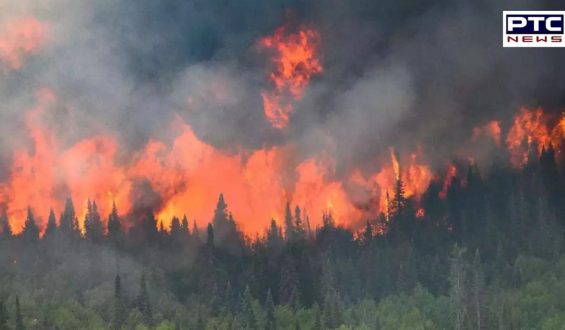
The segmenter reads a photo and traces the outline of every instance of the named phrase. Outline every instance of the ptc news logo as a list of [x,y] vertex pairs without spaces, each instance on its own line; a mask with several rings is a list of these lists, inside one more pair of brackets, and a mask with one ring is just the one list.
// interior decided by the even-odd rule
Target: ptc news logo
[[565,47],[565,11],[503,11],[503,47]]

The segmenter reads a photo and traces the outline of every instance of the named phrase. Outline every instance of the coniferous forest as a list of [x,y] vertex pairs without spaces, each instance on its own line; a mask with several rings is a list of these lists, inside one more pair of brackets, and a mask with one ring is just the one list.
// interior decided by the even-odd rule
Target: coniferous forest
[[242,234],[223,195],[219,196],[213,218],[205,229],[184,218],[173,218],[170,228],[165,228],[150,209],[129,217],[137,217],[136,224],[126,231],[123,217],[115,207],[105,220],[94,201],[89,202],[83,231],[79,230],[76,210],[69,198],[60,217],[51,211],[45,232],[41,235],[30,208],[22,233],[14,236],[4,213],[0,241],[0,329],[385,329],[563,329],[565,322],[565,214],[563,170],[558,164],[555,151],[550,147],[543,149],[539,157],[533,155],[521,170],[499,165],[483,175],[477,165],[468,165],[466,174],[454,177],[445,197],[440,198],[441,182],[432,183],[420,202],[427,212],[417,218],[413,200],[405,197],[404,185],[400,176],[388,212],[356,229],[336,225],[330,212],[323,215],[323,225],[312,228],[299,207],[287,204],[283,227],[274,221],[262,236],[248,237]]

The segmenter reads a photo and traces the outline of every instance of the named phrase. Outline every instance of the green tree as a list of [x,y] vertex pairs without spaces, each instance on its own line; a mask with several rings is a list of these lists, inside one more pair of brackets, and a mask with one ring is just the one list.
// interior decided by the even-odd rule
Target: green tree
[[31,207],[28,207],[27,214],[27,216],[21,236],[22,236],[23,240],[29,243],[33,243],[38,241],[39,237],[39,230],[35,221]]
[[126,304],[122,290],[121,278],[118,273],[115,278],[114,289],[114,304],[113,309],[112,328],[117,330],[121,329],[125,321],[127,314]]
[[8,218],[6,211],[4,210],[1,215],[0,218],[0,226],[1,234],[0,238],[9,238],[13,236],[13,234]]
[[449,279],[451,285],[450,290],[450,295],[451,301],[455,310],[455,329],[460,330],[464,328],[465,317],[466,313],[467,287],[466,289],[466,269],[467,267],[465,259],[466,248],[461,248],[456,244],[453,249],[451,259]]
[[244,329],[257,329],[257,322],[253,308],[253,298],[248,285],[246,287],[242,296],[240,306],[240,311],[242,316],[242,320]]
[[214,246],[214,228],[212,224],[210,222],[207,227],[207,231],[206,242],[207,246],[211,247]]
[[96,243],[100,243],[104,238],[104,228],[96,203],[97,202],[88,201],[87,212],[84,223],[85,227],[85,237],[90,241]]
[[123,242],[124,236],[124,232],[117,210],[115,202],[113,201],[112,210],[108,217],[107,225],[108,229],[108,240],[116,246],[120,246]]
[[49,214],[47,225],[44,234],[43,239],[53,239],[57,235],[58,229],[55,214],[52,208],[51,207]]
[[137,308],[141,313],[143,317],[145,324],[150,325],[152,324],[152,311],[149,299],[149,295],[148,293],[145,274],[142,274],[140,282],[140,290],[136,300],[136,304]]
[[15,306],[15,330],[24,330],[25,328],[23,321],[19,299],[18,295],[17,297],[16,295]]
[[472,270],[472,294],[473,302],[475,313],[475,323],[476,329],[481,329],[481,305],[483,286],[484,280],[479,251],[477,248],[473,259]]
[[285,211],[285,218],[284,222],[285,226],[285,236],[286,240],[290,240],[294,239],[294,235],[295,231],[293,217],[291,211],[290,204],[287,200]]
[[74,205],[71,199],[67,197],[65,204],[64,212],[62,213],[60,222],[59,227],[61,233],[65,236],[69,238],[76,238],[80,236],[80,231],[77,217],[75,211]]
[[294,230],[296,238],[297,239],[304,239],[306,236],[306,232],[302,218],[301,209],[297,206],[295,207],[294,220]]
[[270,289],[268,289],[266,298],[265,303],[266,321],[265,326],[265,330],[275,330],[277,329],[277,325],[275,315],[275,308],[273,300]]
[[0,300],[0,330],[7,330],[9,329],[8,324],[8,313],[5,305],[3,300]]

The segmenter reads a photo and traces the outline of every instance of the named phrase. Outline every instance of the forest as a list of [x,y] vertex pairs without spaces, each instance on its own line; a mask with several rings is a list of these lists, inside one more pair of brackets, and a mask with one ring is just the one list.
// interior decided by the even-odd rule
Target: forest
[[[243,234],[229,209],[229,203],[220,193],[213,218],[205,229],[185,217],[172,219],[170,229],[157,220],[151,208],[122,216],[115,207],[107,217],[100,214],[95,201],[89,201],[83,229],[79,228],[76,209],[71,199],[67,199],[64,211],[58,216],[51,210],[45,231],[37,227],[31,207],[22,231],[15,236],[4,211],[1,221],[0,248],[0,329],[373,329],[562,329],[565,322],[565,226],[564,180],[561,154],[549,146],[538,153],[534,147],[522,169],[498,163],[482,173],[477,163],[459,164],[465,167],[464,175],[454,177],[446,193],[441,195],[442,183],[433,181],[419,202],[405,196],[403,177],[398,178],[387,212],[357,228],[347,228],[336,224],[330,211],[323,215],[323,225],[312,228],[309,219],[299,207],[287,203],[282,226],[273,220],[263,234],[251,238]],[[136,220],[126,231],[125,218]],[[417,205],[425,210],[425,214],[417,214]]]

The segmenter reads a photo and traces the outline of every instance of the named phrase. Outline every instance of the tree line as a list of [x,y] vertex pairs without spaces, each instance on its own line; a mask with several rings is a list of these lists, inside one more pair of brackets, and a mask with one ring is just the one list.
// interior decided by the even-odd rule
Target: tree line
[[[89,200],[82,233],[72,200],[67,200],[59,220],[51,210],[42,238],[30,208],[21,234],[13,236],[5,213],[1,216],[0,255],[0,322],[0,329],[71,329],[75,328],[154,329],[489,329],[537,328],[558,329],[565,321],[565,303],[561,302],[565,289],[564,227],[565,223],[564,168],[556,160],[557,152],[549,145],[539,156],[533,152],[519,171],[506,164],[495,164],[482,173],[476,164],[468,164],[465,175],[455,177],[445,196],[441,196],[442,182],[433,182],[419,201],[406,197],[402,177],[398,178],[386,212],[366,221],[362,228],[355,230],[336,225],[331,213],[322,214],[322,225],[312,228],[309,217],[297,206],[287,203],[282,227],[273,220],[262,236],[251,238],[242,235],[223,195],[219,196],[214,215],[207,227],[201,229],[185,217],[172,219],[170,228],[164,228],[150,209],[132,215],[120,216],[115,206],[104,222],[95,202]],[[415,216],[418,208],[425,208],[425,215]],[[125,230],[126,217],[133,226]]]

